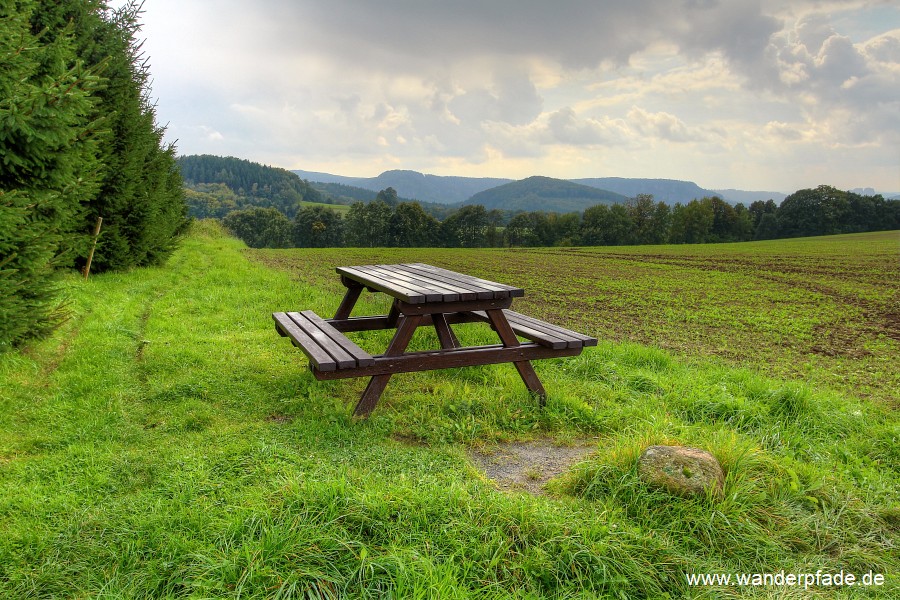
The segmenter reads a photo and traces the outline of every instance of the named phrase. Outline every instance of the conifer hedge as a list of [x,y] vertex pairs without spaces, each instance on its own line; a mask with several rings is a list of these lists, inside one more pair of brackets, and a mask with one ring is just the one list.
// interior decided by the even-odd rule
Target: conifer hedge
[[149,97],[149,71],[137,41],[139,8],[134,2],[115,12],[98,0],[16,0],[0,4],[0,351],[53,329],[65,315],[58,282],[61,268],[83,266],[96,217],[103,216],[103,228],[91,270],[118,269],[159,263],[172,252],[177,234],[187,225],[186,210],[173,146],[162,144],[164,130],[156,125],[154,108]]

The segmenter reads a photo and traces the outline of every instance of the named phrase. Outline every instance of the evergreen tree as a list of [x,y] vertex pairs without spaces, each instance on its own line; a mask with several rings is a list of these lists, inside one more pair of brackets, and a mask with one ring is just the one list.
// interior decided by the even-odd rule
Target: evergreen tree
[[51,330],[63,318],[55,269],[70,261],[82,204],[95,194],[97,177],[96,144],[89,115],[94,110],[90,93],[96,89],[97,81],[76,58],[71,27],[51,35],[45,30],[32,34],[32,20],[37,8],[32,0],[5,3],[0,10],[0,350]]
[[86,234],[92,230],[97,217],[103,217],[103,228],[91,268],[97,270],[157,264],[174,250],[175,238],[188,223],[180,176],[176,168],[174,147],[163,143],[164,129],[156,125],[155,109],[149,96],[150,72],[138,40],[140,5],[134,1],[115,11],[109,11],[104,2],[97,0],[41,0],[38,8],[32,15],[32,27],[48,31],[47,36],[56,36],[67,27],[72,28],[78,57],[101,77],[102,84],[93,95],[96,101],[88,120],[102,120],[103,130],[98,159],[103,167],[99,191],[86,202],[86,210],[79,228]]
[[109,115],[110,143],[102,145],[105,151],[101,158],[106,168],[100,193],[89,205],[87,227],[98,217],[103,217],[103,232],[93,263],[98,270],[158,264],[174,250],[176,237],[186,226],[186,210],[180,176],[176,168],[174,146],[163,144],[164,129],[155,124],[155,109],[149,96],[150,72],[136,37],[140,28],[138,23],[139,5],[133,1],[96,24],[98,40],[95,50],[103,68],[101,72],[107,83],[101,95],[100,109]]

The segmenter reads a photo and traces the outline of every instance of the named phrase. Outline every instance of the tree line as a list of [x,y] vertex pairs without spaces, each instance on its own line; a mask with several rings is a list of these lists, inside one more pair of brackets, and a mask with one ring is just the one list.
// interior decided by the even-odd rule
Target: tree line
[[173,251],[176,238],[188,223],[174,146],[163,142],[164,128],[158,126],[149,88],[149,67],[138,40],[140,7],[136,1],[112,11],[103,0],[11,0],[0,5],[0,351],[51,330],[66,316],[59,283],[62,270],[84,266],[98,218],[103,219],[91,270],[122,269],[159,263]]
[[293,220],[273,208],[251,208],[230,213],[223,220],[226,227],[252,247],[284,248],[295,247],[517,247],[588,246],[732,242],[900,229],[900,200],[886,200],[880,195],[866,196],[824,185],[813,189],[798,190],[778,205],[772,200],[732,205],[715,196],[698,199],[671,207],[647,194],[640,195],[624,203],[595,205],[580,213],[523,212],[510,216],[499,210],[488,210],[482,205],[465,205],[441,221],[426,213],[417,202],[398,202],[396,192],[391,188],[380,191],[373,202],[355,202],[344,216],[326,207],[307,207],[297,211]]

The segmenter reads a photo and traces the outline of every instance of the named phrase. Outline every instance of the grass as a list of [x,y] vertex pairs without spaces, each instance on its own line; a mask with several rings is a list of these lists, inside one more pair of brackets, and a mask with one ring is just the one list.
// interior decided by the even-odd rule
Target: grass
[[350,204],[339,204],[321,203],[305,201],[300,201],[300,208],[315,207],[324,208],[332,210],[342,215],[346,215],[350,208]]
[[[707,280],[690,279],[665,302],[661,294],[648,305],[669,307],[675,325],[628,308],[615,320],[608,306],[627,306],[615,294],[643,297],[626,285],[604,294],[603,283],[628,279],[638,290],[651,288],[640,272],[695,272],[669,263],[702,259],[777,263],[786,274],[792,257],[852,273],[821,284],[882,307],[897,299],[876,282],[897,268],[858,248],[878,248],[877,238],[823,240],[827,253],[814,242],[708,247],[527,252],[385,251],[251,252],[282,271],[246,259],[247,249],[208,223],[200,223],[166,267],[69,281],[76,315],[54,338],[0,358],[0,596],[12,598],[87,597],[371,598],[808,597],[896,597],[898,582],[900,423],[894,406],[895,374],[873,374],[866,366],[890,363],[893,337],[872,333],[853,309],[845,322],[867,340],[868,355],[819,355],[787,328],[780,346],[766,333],[756,345],[731,342],[737,357],[719,352],[707,337],[679,337],[679,317],[692,311],[681,304]],[[601,344],[576,358],[539,361],[535,367],[551,394],[545,409],[538,408],[509,364],[396,376],[370,420],[353,423],[348,414],[365,381],[315,382],[301,354],[274,333],[270,312],[307,307],[325,316],[341,299],[333,265],[399,259],[433,262],[524,286],[530,298],[516,308],[559,318],[575,328],[603,334]],[[551,486],[547,497],[500,493],[473,468],[466,451],[503,440],[595,439],[597,452]],[[724,498],[678,499],[644,485],[636,475],[635,459],[644,446],[673,442],[709,449],[727,471]],[[786,588],[688,587],[685,573],[812,572],[883,573],[888,583],[872,588]],[[731,285],[709,280],[709,300],[724,314],[719,325],[700,304],[697,329],[717,327],[722,340],[741,333],[729,320],[724,292],[746,277],[722,269]],[[578,289],[592,290],[594,313],[577,294],[563,299],[573,310],[553,315],[555,285],[540,273],[564,261]],[[490,333],[475,326],[460,329],[462,341],[488,340]],[[358,343],[375,348],[386,341],[381,332],[358,335]],[[383,311],[377,296],[364,295],[359,312]],[[637,343],[659,329],[670,343]],[[436,341],[424,334],[413,341],[422,348]],[[861,394],[850,394],[844,377],[856,382]],[[871,278],[863,279],[859,264],[871,264]],[[797,359],[812,366],[767,364]],[[783,296],[786,308],[805,296]]]

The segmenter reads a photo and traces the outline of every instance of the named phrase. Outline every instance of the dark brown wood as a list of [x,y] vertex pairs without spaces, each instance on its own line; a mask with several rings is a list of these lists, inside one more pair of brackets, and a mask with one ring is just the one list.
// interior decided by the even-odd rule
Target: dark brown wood
[[419,291],[426,296],[426,301],[454,301],[460,299],[459,290],[448,286],[442,282],[429,277],[420,277],[414,272],[403,269],[403,265],[375,265],[364,267],[355,267],[371,275],[377,275],[387,281],[396,282],[404,287]]
[[349,318],[355,305],[359,298],[363,289],[363,286],[345,279],[341,279],[348,286],[342,301],[335,314],[334,319],[345,319]]
[[335,270],[345,279],[353,280],[368,288],[386,293],[406,303],[413,304],[436,302],[452,302],[460,300],[463,294],[470,300],[473,293],[476,299],[503,299],[524,296],[524,289],[485,280],[419,263],[408,265],[371,265],[339,267]]
[[[311,324],[324,334],[327,338],[350,356],[354,360],[355,366],[368,366],[374,364],[374,358],[368,353],[312,311],[301,311],[301,314],[308,319]],[[331,352],[325,344],[322,345],[330,354]]]
[[389,324],[389,318],[386,314],[381,316],[361,317],[354,317],[346,319],[337,319],[325,320],[337,330],[344,333],[349,332],[372,331],[377,330],[392,329],[396,327],[396,324]]
[[401,314],[398,305],[399,301],[395,299],[392,304],[387,318],[387,322],[390,327],[397,327],[399,318]]
[[492,292],[495,298],[508,297],[519,297],[524,296],[524,289],[503,284],[448,270],[421,263],[415,263],[407,265],[400,265],[406,268],[413,268],[419,271],[428,273],[430,277],[447,281],[452,281],[459,285],[474,289],[486,290]]
[[[354,377],[371,377],[354,410],[354,416],[366,417],[374,410],[392,375],[398,373],[512,362],[526,386],[544,404],[546,392],[530,362],[537,359],[578,355],[585,346],[596,345],[597,339],[509,310],[513,299],[524,295],[524,290],[420,263],[395,265],[370,265],[336,268],[347,290],[334,318],[325,320],[310,311],[273,314],[279,334],[289,337],[310,359],[311,370],[317,379],[334,379]],[[488,323],[497,333],[502,344],[463,348],[450,325],[480,321]],[[343,333],[396,328],[396,332],[384,354],[372,357],[346,337]],[[394,299],[389,315],[350,317],[363,289],[390,294]],[[420,352],[405,352],[416,328],[426,325],[434,326],[442,349]],[[532,341],[520,343],[519,336]]]
[[[505,347],[515,347],[521,345],[514,332],[510,326],[503,311],[494,309],[485,311],[492,325],[503,343]],[[541,406],[543,406],[546,398],[546,392],[542,384],[536,374],[530,362],[526,361],[516,361],[513,363],[520,375],[527,388],[539,397]]]
[[[354,416],[363,417],[368,416],[374,409],[393,373],[391,370],[372,377],[354,410]],[[416,315],[411,315],[402,319],[396,333],[383,356],[388,357],[395,357],[403,354],[410,341],[415,330],[420,325],[421,317]],[[361,369],[373,367],[360,367]]]
[[488,309],[499,309],[508,308],[512,302],[512,298],[506,298],[504,299],[495,299],[475,301],[441,302],[412,304],[401,301],[397,302],[400,312],[406,315],[413,314],[419,314],[419,315],[440,313],[447,314],[458,312],[474,311]]
[[[515,333],[528,339],[553,348],[595,346],[597,343],[597,339],[524,315],[511,310],[504,310],[504,315]],[[486,322],[491,322],[485,311],[471,311],[471,317]]]
[[456,279],[443,273],[438,272],[426,265],[416,263],[401,265],[410,273],[420,275],[432,280],[438,282],[442,285],[455,290],[459,295],[459,300],[491,299],[496,297],[497,290],[484,287],[472,282],[463,282]]
[[459,348],[460,344],[449,324],[444,314],[433,314],[431,318],[442,348],[446,349],[453,348]]
[[337,270],[343,277],[351,279],[360,283],[370,289],[386,293],[398,299],[408,302],[426,302],[426,294],[417,291],[398,282],[388,280],[375,274],[371,274],[357,267],[339,267]]
[[302,312],[274,313],[273,318],[280,334],[291,338],[293,344],[301,349],[309,358],[311,367],[323,371],[331,371],[339,369],[374,365],[374,358],[321,318],[310,310]]
[[501,344],[450,349],[407,352],[401,355],[390,357],[382,355],[375,355],[375,365],[330,372],[313,371],[314,376],[320,380],[329,380],[423,371],[534,360],[561,357],[577,356],[582,350],[578,348],[568,348],[557,350],[531,342],[525,342],[516,347],[506,347]]
[[333,358],[319,345],[313,337],[309,335],[292,319],[285,313],[274,313],[273,317],[280,332],[291,339],[293,344],[299,348],[306,354],[310,361],[319,371],[327,372],[336,370],[337,364]]
[[595,346],[598,340],[594,338],[571,330],[545,321],[510,310],[505,311],[507,319],[514,328],[518,325],[540,331],[545,332],[570,342],[571,347],[573,343],[583,346]]

